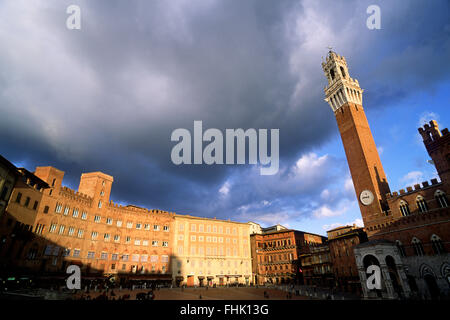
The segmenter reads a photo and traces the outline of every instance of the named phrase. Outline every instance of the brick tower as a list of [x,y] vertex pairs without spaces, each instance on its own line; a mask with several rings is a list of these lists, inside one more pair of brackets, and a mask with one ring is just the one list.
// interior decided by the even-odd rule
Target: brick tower
[[392,220],[389,214],[386,198],[386,194],[390,192],[385,173],[372,135],[362,104],[362,95],[363,91],[360,87],[358,81],[349,76],[347,64],[345,58],[330,50],[327,56],[326,61],[322,63],[322,67],[328,80],[328,86],[324,89],[327,101],[331,107],[335,115],[341,136],[362,216],[366,228]]
[[432,120],[429,124],[425,124],[423,128],[418,129],[423,139],[423,141],[428,153],[432,159],[440,178],[443,183],[448,184],[450,180],[450,134],[447,128],[440,131],[439,127],[436,121]]

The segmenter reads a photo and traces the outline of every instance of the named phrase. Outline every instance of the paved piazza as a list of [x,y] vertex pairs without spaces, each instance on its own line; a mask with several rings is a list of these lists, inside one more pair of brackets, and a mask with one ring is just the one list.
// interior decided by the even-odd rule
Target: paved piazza
[[[155,295],[155,300],[200,300],[200,294],[202,300],[287,300],[287,293],[281,290],[265,288],[251,288],[242,287],[238,288],[207,288],[185,288],[183,289],[179,288],[168,289],[166,288],[154,291]],[[115,296],[114,298],[117,299],[121,296],[129,294],[130,296],[130,301],[136,299],[136,294],[143,292],[147,293],[150,290],[137,289],[133,291],[127,290],[114,290]],[[312,299],[309,297],[292,295],[290,300],[307,300]],[[93,300],[102,292],[90,292],[89,294]],[[268,292],[268,298],[264,298],[264,291]],[[108,298],[111,299],[109,291]]]

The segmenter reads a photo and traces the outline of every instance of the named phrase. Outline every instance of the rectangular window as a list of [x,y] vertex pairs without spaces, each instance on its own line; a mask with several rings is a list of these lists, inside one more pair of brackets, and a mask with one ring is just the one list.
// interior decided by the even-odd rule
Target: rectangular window
[[57,225],[55,224],[51,224],[49,231],[50,232],[52,233],[55,232]]
[[87,213],[88,212],[84,211],[82,213],[81,219],[83,220],[87,220]]
[[114,237],[114,241],[117,242],[121,241],[120,240],[120,236],[119,235],[115,235]]
[[96,215],[94,218],[94,222],[97,223],[99,223],[101,221],[101,217]]
[[27,197],[24,204],[25,207],[28,207],[29,204],[31,199],[29,198],[31,197]]
[[98,234],[98,232],[93,231],[91,234],[91,239],[94,240],[97,238]]
[[118,254],[112,254],[111,259],[111,260],[115,261],[118,260]]
[[194,232],[196,231],[196,225],[195,224],[191,224],[191,231]]
[[60,225],[59,232],[57,232],[61,235],[64,233],[65,227],[64,225]]
[[141,242],[140,239],[135,239],[134,245],[135,244],[136,245],[140,245]]
[[159,231],[160,230],[160,226],[158,225],[154,225],[154,231]]
[[199,225],[199,232],[204,232],[204,225]]
[[158,241],[154,240],[152,242],[152,246],[156,247],[157,245],[158,247]]
[[74,257],[80,257],[80,253],[81,253],[80,249],[74,249],[73,256]]
[[44,255],[48,256],[52,254],[53,248],[53,246],[51,245],[47,245],[45,249]]
[[158,256],[156,255],[152,255],[151,257],[151,261],[150,262],[154,263],[158,262]]
[[141,223],[136,223],[136,229],[141,229]]
[[16,203],[20,203],[22,195],[21,191],[20,193],[19,191],[16,198]]
[[163,229],[163,231],[168,232],[169,230],[169,226],[164,226]]
[[70,210],[70,207],[66,206],[64,209],[64,210],[63,214],[66,215],[68,215]]
[[142,245],[144,246],[148,246],[149,243],[148,240],[143,240]]
[[78,233],[77,236],[78,238],[82,238],[84,233],[84,231],[80,229],[79,231],[78,229]]
[[69,227],[68,234],[69,236],[73,236],[75,229],[73,227]]
[[89,259],[94,259],[95,255],[95,252],[89,251],[87,257]]
[[163,241],[163,245],[161,246],[165,247],[168,247],[168,242],[167,241]]
[[108,225],[112,225],[113,222],[112,218],[107,218],[106,222]]
[[148,255],[141,255],[141,262],[147,262],[148,260]]
[[35,201],[33,206],[33,210],[36,210],[38,205],[38,201]]
[[103,260],[107,260],[108,254],[104,252],[102,252],[101,255],[101,259]]
[[57,204],[55,210],[56,213],[61,213],[62,211],[62,204],[58,203]]
[[196,236],[195,235],[191,235],[191,239],[189,240],[193,241],[196,241]]
[[179,231],[184,231],[184,224],[183,223],[179,225]]
[[124,261],[128,261],[129,259],[129,255],[122,255],[122,260]]
[[145,230],[150,230],[150,225],[149,224],[145,224],[144,227]]
[[110,234],[109,233],[105,233],[104,236],[104,241],[109,241],[110,239]]
[[119,227],[123,226],[122,225],[122,221],[120,220],[119,220],[116,222],[116,226]]
[[73,211],[73,218],[77,218],[79,214],[79,209],[78,208],[74,208]]
[[131,238],[132,237],[128,236],[126,238],[126,243],[130,243],[131,242]]
[[132,257],[132,261],[135,262],[139,262],[139,255],[137,254],[133,254]]
[[198,239],[199,242],[203,242],[204,240],[204,236],[199,236]]
[[167,255],[162,255],[161,258],[161,262],[164,263],[168,263],[169,259],[169,256]]
[[127,222],[126,228],[127,227],[128,228],[132,228],[133,223],[131,222]]

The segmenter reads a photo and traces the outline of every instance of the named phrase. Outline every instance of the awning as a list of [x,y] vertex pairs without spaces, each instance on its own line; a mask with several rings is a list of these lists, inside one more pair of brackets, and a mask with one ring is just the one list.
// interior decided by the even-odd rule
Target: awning
[[206,277],[202,276],[198,276],[198,279],[204,279]]
[[214,277],[212,276],[207,276],[207,279],[214,279]]

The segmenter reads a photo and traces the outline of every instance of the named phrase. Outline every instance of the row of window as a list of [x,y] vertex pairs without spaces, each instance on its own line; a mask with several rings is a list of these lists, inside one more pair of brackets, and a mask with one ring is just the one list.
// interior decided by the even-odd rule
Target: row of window
[[[233,255],[231,255],[231,248],[226,248],[226,250],[222,247],[216,248],[218,247],[206,247],[206,255],[219,255],[223,256],[225,251],[227,256],[238,256],[238,252],[237,248],[233,248]],[[197,247],[193,246],[190,249],[190,254],[193,255],[204,255],[205,253],[204,247],[200,247],[196,248]],[[184,253],[184,249],[182,246],[178,247],[178,254],[181,255]],[[244,251],[244,257],[248,257],[248,252],[245,248]]]
[[[59,225],[59,229],[57,224],[51,224],[49,230],[50,233],[57,233],[60,235],[64,235],[66,228],[64,225]],[[107,242],[111,240],[111,234],[107,233],[103,233],[103,240]],[[92,230],[91,235],[91,240],[97,240],[98,236],[98,232]],[[75,228],[69,226],[67,234],[70,236],[73,236],[75,232]],[[148,246],[150,241],[146,239],[142,239],[142,246]],[[120,242],[120,235],[114,235],[113,239],[115,243],[116,242]],[[152,246],[155,247],[159,246],[159,240],[152,240]],[[80,239],[83,236],[84,230],[80,229],[77,234]],[[141,245],[141,239],[136,238],[134,242],[135,245]],[[168,241],[162,241],[162,247],[168,247],[169,245]],[[125,239],[125,243],[131,243],[131,237],[127,236]],[[36,233],[42,234],[41,228],[39,233],[37,230]]]
[[[208,237],[192,235],[190,237],[191,242],[197,242],[195,241],[202,242],[206,239],[206,242],[211,243],[222,243],[224,242],[224,238],[222,237],[214,237],[206,236]],[[233,244],[237,244],[238,240],[235,238],[232,239]],[[184,239],[184,235],[179,235],[178,240],[182,240]],[[230,243],[231,242],[230,238],[226,238],[226,243]],[[243,240],[243,244],[245,245],[247,244],[247,240]]]
[[[21,204],[22,196],[23,196],[21,192],[18,192],[15,202],[19,204]],[[27,207],[28,208],[30,204],[31,200],[31,198],[27,196],[25,199],[23,206]],[[33,210],[36,210],[38,206],[38,201],[34,201],[34,203],[32,207]],[[0,198],[2,198],[1,196]],[[7,193],[7,190],[6,191]]]
[[[63,212],[63,204],[57,203],[55,209],[55,213],[59,213],[64,212],[63,215],[68,216],[70,212],[70,207],[65,206]],[[145,230],[150,230],[150,224],[144,224],[137,222],[134,227],[138,230],[144,229]],[[72,218],[78,218],[79,214],[79,208],[72,208]],[[102,219],[102,216],[94,215],[94,223],[100,223]],[[161,225],[153,224],[153,231],[161,231]],[[87,212],[83,211],[81,215],[81,219],[87,220]],[[113,219],[108,217],[106,220],[106,224],[113,225]],[[116,227],[122,227],[122,220],[116,220]],[[126,227],[129,229],[133,228],[133,222],[127,222]],[[169,230],[169,225],[164,225],[162,230],[168,232]],[[46,213],[44,209],[45,214],[48,212],[48,208]]]
[[287,271],[291,271],[292,269],[292,265],[278,265],[280,266],[275,265],[273,266],[260,266],[260,270],[265,271],[283,271],[283,270]]
[[[157,255],[137,254],[131,254],[131,261],[136,262],[149,262],[156,263],[160,261],[162,263],[169,263],[169,255],[163,255],[159,256]],[[100,260],[107,260],[118,261],[119,259],[122,261],[130,261],[130,254],[122,254],[114,253],[110,254],[106,252],[101,252],[98,256]],[[44,255],[49,256],[58,256],[61,248],[59,246],[47,245],[44,252]],[[88,259],[96,259],[96,251],[88,251],[86,257]],[[66,257],[71,255],[71,249],[64,248],[62,251],[62,256]],[[72,256],[79,258],[81,257],[81,249],[74,249]],[[35,253],[36,249],[34,248],[29,251]]]
[[263,248],[268,248],[281,247],[290,246],[291,244],[291,240],[289,239],[285,240],[279,240],[270,242],[266,242],[264,243],[260,242],[258,243],[258,247]]
[[[430,239],[433,251],[436,255],[438,255],[446,253],[446,251],[442,241],[437,235],[433,234]],[[414,250],[414,254],[417,256],[421,256],[425,255],[425,252],[422,243],[418,238],[414,237],[412,238],[411,244]],[[406,257],[406,252],[403,244],[398,240],[397,239],[396,244],[401,256]]]
[[[198,225],[198,232],[197,229],[197,225],[191,223],[190,226],[190,231],[193,232],[219,233],[222,234],[224,230],[222,226],[216,226],[206,225],[206,229],[203,224]],[[226,227],[225,230],[225,234],[230,234],[237,235],[237,228],[233,228],[232,231],[230,227]],[[184,224],[180,224],[179,227],[179,231],[184,231]]]
[[275,254],[260,256],[259,258],[261,263],[262,262],[266,262],[285,261],[291,261],[293,260],[293,256],[292,253],[287,253],[283,254]]
[[[445,194],[445,193],[440,190],[437,190],[435,194],[435,198],[440,208],[447,208],[448,206],[448,200]],[[428,212],[429,210],[427,202],[423,197],[419,195],[416,199],[416,205],[419,212],[422,213]],[[411,214],[410,210],[409,205],[405,200],[401,200],[400,202],[400,206],[399,206],[402,216],[407,216]]]

